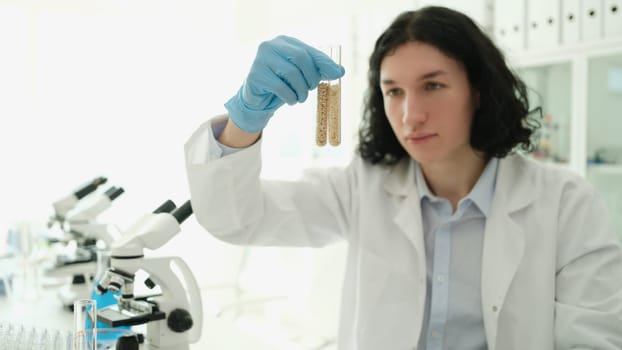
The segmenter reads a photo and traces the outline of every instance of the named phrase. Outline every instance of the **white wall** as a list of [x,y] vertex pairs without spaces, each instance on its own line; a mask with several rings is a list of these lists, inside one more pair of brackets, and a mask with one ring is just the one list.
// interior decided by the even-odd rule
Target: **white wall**
[[3,122],[0,138],[3,166],[1,187],[4,200],[1,206],[4,227],[7,218],[40,217],[51,213],[50,203],[99,174],[108,176],[110,185],[122,186],[127,190],[118,203],[131,203],[123,213],[128,221],[168,198],[181,202],[188,198],[183,171],[183,143],[193,129],[211,113],[222,110],[222,101],[240,81],[240,73],[223,69],[237,55],[227,48],[232,32],[230,21],[225,20],[233,11],[225,5],[214,6],[197,2],[134,1],[129,5],[122,1],[91,1],[87,3],[53,2],[10,3],[0,5],[0,45],[4,48],[0,60],[0,97],[0,112]]

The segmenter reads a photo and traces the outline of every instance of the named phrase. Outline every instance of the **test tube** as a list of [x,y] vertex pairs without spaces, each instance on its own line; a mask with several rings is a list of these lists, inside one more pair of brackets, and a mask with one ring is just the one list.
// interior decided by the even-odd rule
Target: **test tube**
[[72,350],[97,350],[97,329],[96,325],[97,321],[97,304],[95,300],[91,299],[81,299],[74,301],[74,324],[73,343]]
[[12,350],[17,348],[19,339],[23,336],[24,330],[24,329],[23,325],[12,325],[8,330],[4,345],[4,349],[8,350]]
[[[327,141],[333,146],[338,146],[341,141],[341,78],[333,80],[324,80],[320,81],[317,91],[316,142],[317,146],[322,146],[326,145]],[[337,63],[341,65],[341,45],[331,45],[323,50]]]

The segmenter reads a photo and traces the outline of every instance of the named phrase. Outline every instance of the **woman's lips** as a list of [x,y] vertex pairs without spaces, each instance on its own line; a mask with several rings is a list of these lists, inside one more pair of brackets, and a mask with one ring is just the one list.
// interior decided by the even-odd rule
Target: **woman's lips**
[[415,134],[411,135],[407,135],[406,140],[408,143],[415,144],[421,144],[429,141],[433,138],[437,136],[436,134]]

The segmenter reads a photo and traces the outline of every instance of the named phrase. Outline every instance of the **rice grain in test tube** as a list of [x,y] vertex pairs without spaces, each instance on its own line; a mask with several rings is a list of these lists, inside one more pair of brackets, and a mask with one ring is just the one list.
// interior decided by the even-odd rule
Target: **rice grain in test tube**
[[[317,91],[317,113],[316,136],[316,145],[321,146],[326,145],[327,139],[332,146],[338,146],[341,141],[341,83],[340,78],[333,80],[322,80],[319,85]],[[341,64],[341,45],[333,45],[324,50],[336,63]]]

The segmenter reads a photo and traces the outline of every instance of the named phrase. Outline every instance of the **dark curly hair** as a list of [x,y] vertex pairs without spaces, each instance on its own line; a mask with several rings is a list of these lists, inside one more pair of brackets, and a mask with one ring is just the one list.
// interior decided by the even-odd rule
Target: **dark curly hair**
[[359,131],[359,140],[358,151],[363,159],[372,163],[394,164],[408,155],[395,136],[384,111],[382,92],[380,86],[380,66],[383,58],[395,51],[397,47],[409,42],[416,41],[431,45],[464,65],[471,87],[480,92],[480,107],[474,112],[470,136],[470,143],[473,148],[484,153],[486,157],[504,157],[517,149],[532,151],[535,147],[531,136],[540,125],[538,121],[530,118],[529,103],[526,85],[506,64],[504,56],[489,38],[470,18],[461,13],[444,7],[428,6],[415,11],[404,12],[398,16],[377,40],[369,61],[368,84],[362,121]]

